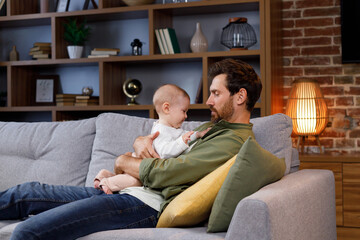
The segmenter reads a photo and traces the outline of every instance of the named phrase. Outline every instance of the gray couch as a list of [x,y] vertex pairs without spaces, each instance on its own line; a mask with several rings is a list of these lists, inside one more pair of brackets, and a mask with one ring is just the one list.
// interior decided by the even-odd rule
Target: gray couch
[[[263,188],[239,202],[227,232],[211,234],[206,233],[206,227],[183,228],[143,229],[117,230],[95,233],[81,239],[188,239],[257,239],[279,239],[283,240],[294,239],[318,240],[322,239],[327,240],[336,239],[334,178],[331,171],[321,170],[305,170],[297,171],[299,163],[297,151],[292,148],[290,135],[292,130],[291,120],[285,115],[280,114],[252,119],[254,133],[259,144],[279,157],[285,157],[287,167],[284,178]],[[92,186],[92,181],[98,170],[106,168],[112,171],[114,160],[118,155],[132,150],[132,144],[137,135],[148,135],[154,120],[111,113],[104,113],[95,118],[77,121],[59,122],[26,123],[0,122],[0,192],[14,185],[29,181],[38,181],[50,184],[60,184],[82,186]],[[8,239],[19,221],[0,221],[0,239]],[[199,122],[185,122],[183,128],[192,129],[200,124]]]

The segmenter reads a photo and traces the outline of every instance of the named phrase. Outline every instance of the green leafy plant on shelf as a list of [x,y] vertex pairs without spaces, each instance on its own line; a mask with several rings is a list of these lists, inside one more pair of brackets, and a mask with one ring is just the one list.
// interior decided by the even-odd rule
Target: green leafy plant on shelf
[[64,38],[70,45],[77,46],[83,46],[88,39],[90,35],[91,28],[86,26],[86,20],[80,23],[78,23],[78,21],[75,17],[74,19],[68,18],[64,25],[65,30],[64,34]]

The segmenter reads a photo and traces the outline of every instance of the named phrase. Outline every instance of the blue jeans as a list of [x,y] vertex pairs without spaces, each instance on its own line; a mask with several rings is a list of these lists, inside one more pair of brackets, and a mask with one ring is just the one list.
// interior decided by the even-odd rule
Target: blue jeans
[[19,224],[15,229],[10,239],[75,239],[99,231],[130,228],[144,228],[155,227],[157,223],[157,216],[158,212],[133,196],[125,194],[119,194],[107,195],[102,191],[94,188],[67,186],[54,186],[32,182],[19,185],[0,193],[0,220],[9,219],[21,219],[30,215],[34,215]]

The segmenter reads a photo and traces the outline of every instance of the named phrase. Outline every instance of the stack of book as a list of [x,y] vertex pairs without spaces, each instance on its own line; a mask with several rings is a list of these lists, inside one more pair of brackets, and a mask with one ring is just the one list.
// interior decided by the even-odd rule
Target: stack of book
[[45,42],[37,42],[35,43],[34,43],[32,48],[30,50],[29,55],[31,55],[33,59],[50,59],[51,57],[51,43]]
[[158,44],[161,54],[173,54],[182,52],[180,50],[180,49],[178,41],[176,35],[175,30],[171,28],[164,28],[162,29],[155,29],[155,33]]
[[74,106],[76,97],[80,95],[74,94],[56,94],[56,105],[59,106]]
[[86,96],[82,95],[80,96],[76,96],[75,106],[86,106],[95,105],[99,105],[99,97],[90,96]]
[[120,49],[116,48],[95,48],[91,51],[91,55],[88,56],[88,58],[95,58],[104,57],[117,56],[120,51]]

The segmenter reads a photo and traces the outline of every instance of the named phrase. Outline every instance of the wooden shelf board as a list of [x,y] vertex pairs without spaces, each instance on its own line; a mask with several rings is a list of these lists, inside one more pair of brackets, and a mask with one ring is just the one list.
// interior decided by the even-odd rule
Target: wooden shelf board
[[[184,3],[168,4],[160,4],[154,5],[153,9],[156,10],[169,11],[173,15],[182,15],[205,14],[217,13],[221,12],[223,13],[226,12],[232,12],[237,11],[237,6],[239,7],[239,11],[259,11],[259,0],[244,0],[238,1],[232,0],[226,1],[228,0],[214,0],[210,2],[204,1],[200,1]],[[209,2],[211,5],[209,7]]]
[[356,153],[352,154],[300,154],[299,157],[301,162],[336,162],[341,163],[339,162],[346,163],[359,163],[360,161],[360,155],[359,153]]
[[160,62],[196,62],[201,61],[203,57],[222,57],[231,57],[254,58],[260,58],[260,50],[240,50],[238,51],[219,51],[215,52],[195,53],[187,53],[171,54],[163,55],[157,54],[153,55],[131,56],[116,56],[101,58],[88,58],[70,59],[66,58],[62,59],[47,59],[35,60],[13,61],[4,61],[0,62],[0,64],[4,66],[8,65],[15,66],[38,65],[50,65],[83,64],[95,65],[99,62]]

